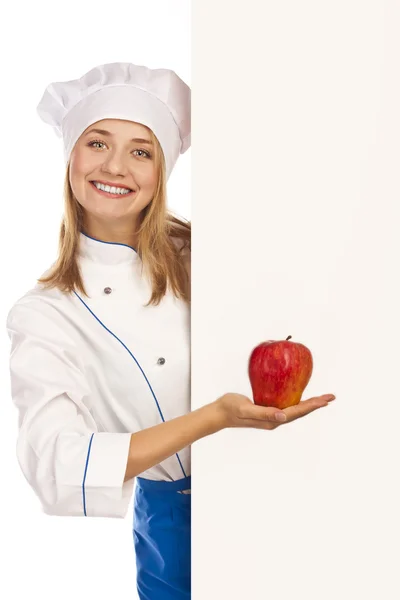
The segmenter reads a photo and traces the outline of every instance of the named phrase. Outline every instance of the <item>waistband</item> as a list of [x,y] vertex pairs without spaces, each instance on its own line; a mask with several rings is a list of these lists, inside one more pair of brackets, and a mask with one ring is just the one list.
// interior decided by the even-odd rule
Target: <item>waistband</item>
[[167,481],[151,480],[143,478],[137,477],[136,480],[137,485],[144,490],[152,491],[156,492],[160,491],[165,492],[177,492],[191,489],[191,476],[188,476],[181,479],[173,481]]

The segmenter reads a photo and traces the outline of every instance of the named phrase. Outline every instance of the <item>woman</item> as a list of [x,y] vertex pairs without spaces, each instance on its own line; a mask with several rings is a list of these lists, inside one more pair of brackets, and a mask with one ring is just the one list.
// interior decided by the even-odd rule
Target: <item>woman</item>
[[10,364],[13,399],[20,412],[20,429],[16,451],[23,473],[41,501],[45,514],[125,518],[136,480],[133,533],[136,552],[138,592],[141,600],[190,599],[190,445],[196,440],[227,427],[276,428],[285,418],[288,422],[327,404],[333,397],[328,394],[283,411],[255,406],[250,399],[238,394],[228,394],[198,410],[190,412],[190,225],[166,210],[166,182],[177,159],[190,145],[190,90],[172,70],[152,70],[127,63],[111,63],[94,68],[78,80],[48,85],[38,108],[39,115],[62,135],[66,162],[65,207],[57,261],[11,309],[6,323],[12,344]]

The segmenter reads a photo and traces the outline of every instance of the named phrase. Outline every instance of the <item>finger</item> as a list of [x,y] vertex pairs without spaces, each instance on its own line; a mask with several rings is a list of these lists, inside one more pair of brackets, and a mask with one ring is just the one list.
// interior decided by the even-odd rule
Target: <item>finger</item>
[[318,403],[319,402],[330,402],[336,399],[336,396],[333,394],[325,394],[323,395],[311,398],[310,400],[312,400]]
[[329,401],[323,401],[319,400],[314,402],[314,399],[310,399],[310,401],[305,401],[293,406],[287,408],[283,410],[287,417],[287,422],[293,421],[293,420],[298,418],[303,417],[320,408],[325,407],[329,405]]
[[293,406],[311,407],[315,407],[324,406],[335,399],[335,396],[332,394],[327,394],[319,396],[310,398],[306,400],[304,400]]

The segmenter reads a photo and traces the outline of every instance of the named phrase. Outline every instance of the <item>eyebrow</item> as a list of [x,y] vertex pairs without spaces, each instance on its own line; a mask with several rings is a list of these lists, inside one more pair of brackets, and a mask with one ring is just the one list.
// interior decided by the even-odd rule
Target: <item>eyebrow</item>
[[[89,131],[84,135],[88,135],[93,133],[97,133],[104,136],[112,136],[112,134],[106,130],[98,129],[92,129]],[[152,145],[152,142],[150,140],[143,138],[134,138],[129,141],[133,141],[133,142],[145,144]]]

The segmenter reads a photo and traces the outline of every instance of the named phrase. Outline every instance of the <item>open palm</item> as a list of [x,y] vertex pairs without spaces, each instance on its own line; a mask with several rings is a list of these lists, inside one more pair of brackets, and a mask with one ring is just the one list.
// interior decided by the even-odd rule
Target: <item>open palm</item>
[[[225,415],[227,427],[250,427],[271,430],[302,417],[318,409],[326,406],[336,398],[333,394],[325,394],[302,401],[296,405],[280,410],[273,407],[266,407],[255,405],[251,399],[244,395],[232,393],[228,393],[220,398],[221,407]],[[287,417],[285,421],[280,421],[278,416],[283,414]]]

